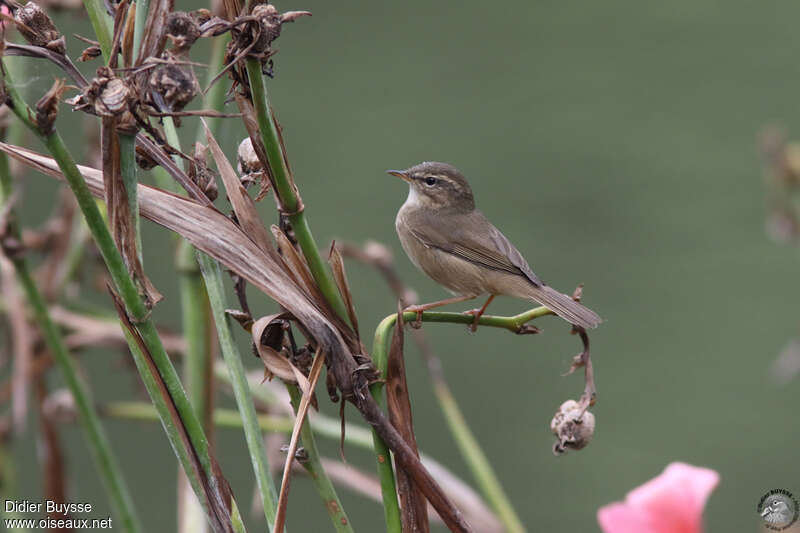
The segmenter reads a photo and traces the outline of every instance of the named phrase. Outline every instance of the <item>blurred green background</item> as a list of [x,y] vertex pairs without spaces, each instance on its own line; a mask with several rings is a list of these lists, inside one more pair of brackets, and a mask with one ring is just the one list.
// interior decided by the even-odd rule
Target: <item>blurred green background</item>
[[[597,431],[589,448],[556,459],[551,452],[550,419],[561,401],[580,396],[582,376],[561,377],[579,346],[566,324],[553,318],[540,319],[541,335],[522,337],[486,328],[473,335],[456,325],[425,326],[457,398],[529,531],[597,531],[595,511],[678,460],[719,470],[722,479],[706,510],[707,531],[757,531],[756,505],[764,491],[780,487],[800,493],[797,380],[781,388],[770,381],[767,368],[797,329],[796,288],[800,264],[796,250],[771,243],[764,233],[764,189],[755,139],[763,124],[776,121],[800,132],[800,69],[797,58],[800,5],[793,2],[712,1],[634,2],[328,2],[308,0],[278,8],[311,10],[315,15],[284,29],[270,91],[313,230],[321,247],[334,238],[351,242],[377,239],[394,249],[400,274],[427,301],[443,298],[446,293],[414,269],[401,250],[394,231],[394,217],[407,192],[404,184],[383,174],[386,168],[403,168],[424,160],[443,160],[458,166],[471,180],[479,206],[521,250],[539,276],[566,292],[585,282],[585,302],[608,321],[591,336],[598,388]],[[154,424],[108,422],[148,531],[174,531],[175,461],[161,428]],[[419,446],[467,480],[470,476],[445,426],[417,352],[409,342],[407,366]],[[166,298],[154,312],[160,321],[178,328],[179,302],[166,231],[145,225],[145,267]],[[101,510],[108,506],[77,427],[64,429],[72,501],[89,501]],[[362,266],[348,266],[364,335],[396,307],[378,274]],[[84,358],[98,401],[131,398],[137,378],[121,368],[119,355],[97,350]],[[242,433],[220,431],[217,455],[241,505],[247,507],[254,485]],[[307,479],[297,478],[292,486],[288,521],[291,531],[328,531],[328,519]],[[41,498],[32,426],[16,445],[22,497]],[[48,213],[56,188],[49,179],[27,179],[24,206],[31,225]],[[344,503],[357,532],[383,530],[382,508],[344,491]],[[32,99],[49,86],[53,70],[38,63],[25,87]],[[231,120],[220,137],[232,158],[243,130]],[[68,14],[58,19],[64,33],[89,32],[86,22]],[[523,311],[526,302],[500,299],[491,310],[497,314]],[[347,459],[372,471],[371,456],[351,449]],[[86,137],[71,132],[69,140],[77,152],[85,148]],[[260,206],[267,222],[275,221],[271,199]],[[195,121],[185,119],[186,139],[194,139]],[[82,47],[70,36],[68,48],[74,54]],[[336,455],[336,445],[325,441],[325,452]],[[322,395],[323,411],[335,412]],[[205,60],[201,46],[192,59]],[[264,525],[250,516],[254,531]],[[348,420],[359,420],[351,407]]]

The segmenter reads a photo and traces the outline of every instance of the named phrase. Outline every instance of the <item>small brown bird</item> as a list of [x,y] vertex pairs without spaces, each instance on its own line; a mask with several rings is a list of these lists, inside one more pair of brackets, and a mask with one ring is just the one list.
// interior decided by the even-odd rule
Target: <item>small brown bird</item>
[[490,295],[483,307],[466,312],[475,316],[471,329],[476,330],[478,320],[496,295],[505,295],[533,300],[547,307],[572,324],[586,328],[595,328],[602,320],[597,314],[565,295],[548,286],[536,276],[518,250],[475,206],[473,194],[465,177],[453,165],[437,162],[424,162],[405,170],[391,170],[387,173],[401,178],[409,184],[409,196],[396,216],[396,229],[403,248],[413,263],[435,281],[457,296],[428,304],[411,306],[405,310],[418,312],[418,318],[423,311],[444,305],[473,299],[483,294]]

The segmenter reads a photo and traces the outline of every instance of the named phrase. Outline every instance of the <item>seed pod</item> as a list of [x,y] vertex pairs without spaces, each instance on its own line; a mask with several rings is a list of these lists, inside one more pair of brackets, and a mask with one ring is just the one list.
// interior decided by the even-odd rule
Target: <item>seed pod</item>
[[64,38],[58,30],[48,15],[36,4],[29,1],[26,5],[17,10],[14,17],[17,23],[17,28],[26,40],[32,45],[47,48],[52,51],[64,55],[66,50]]
[[66,90],[63,79],[56,79],[50,90],[47,91],[39,100],[36,105],[36,113],[35,122],[40,132],[44,135],[48,135],[52,133],[57,115],[59,102],[63,93]]
[[185,12],[174,12],[169,15],[166,25],[165,34],[174,42],[174,51],[179,52],[188,51],[201,34],[197,21],[189,14]]
[[152,96],[159,107],[166,107],[165,111],[180,111],[198,95],[200,88],[196,78],[191,68],[175,64],[165,64],[154,69],[148,81]]
[[558,438],[552,449],[555,455],[561,455],[569,449],[579,450],[585,447],[591,441],[595,427],[595,419],[593,414],[574,400],[568,400],[562,404],[551,421],[551,429]]
[[240,175],[248,175],[263,171],[261,163],[257,156],[252,144],[250,137],[249,136],[242,140],[238,148],[237,169]]
[[81,55],[78,59],[79,62],[85,62],[100,56],[102,52],[99,46],[93,45],[85,49],[84,49]]
[[127,110],[130,94],[130,90],[125,82],[118,78],[113,78],[107,81],[107,82],[99,93],[94,103],[94,108],[97,114],[101,116],[113,116],[118,115]]

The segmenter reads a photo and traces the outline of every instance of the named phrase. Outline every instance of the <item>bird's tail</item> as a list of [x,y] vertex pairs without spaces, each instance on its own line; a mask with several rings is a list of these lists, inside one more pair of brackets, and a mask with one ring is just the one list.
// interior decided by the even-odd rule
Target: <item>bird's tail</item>
[[557,291],[550,286],[544,285],[536,287],[531,286],[529,292],[529,296],[536,301],[552,310],[554,313],[571,323],[586,328],[596,328],[603,320],[593,311],[575,301],[570,297]]

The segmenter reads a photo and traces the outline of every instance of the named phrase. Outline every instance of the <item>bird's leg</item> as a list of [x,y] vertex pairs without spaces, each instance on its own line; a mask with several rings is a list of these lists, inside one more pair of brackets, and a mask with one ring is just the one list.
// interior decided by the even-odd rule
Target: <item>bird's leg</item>
[[468,328],[474,333],[477,329],[479,320],[495,297],[495,294],[490,294],[484,305],[480,308],[469,310],[464,312],[464,314],[472,315],[474,318],[472,323]]
[[416,329],[421,328],[422,318],[422,312],[449,304],[462,302],[468,300],[474,299],[477,296],[459,296],[425,304],[407,306],[403,311],[406,312],[415,312],[417,316],[415,321],[411,325]]

